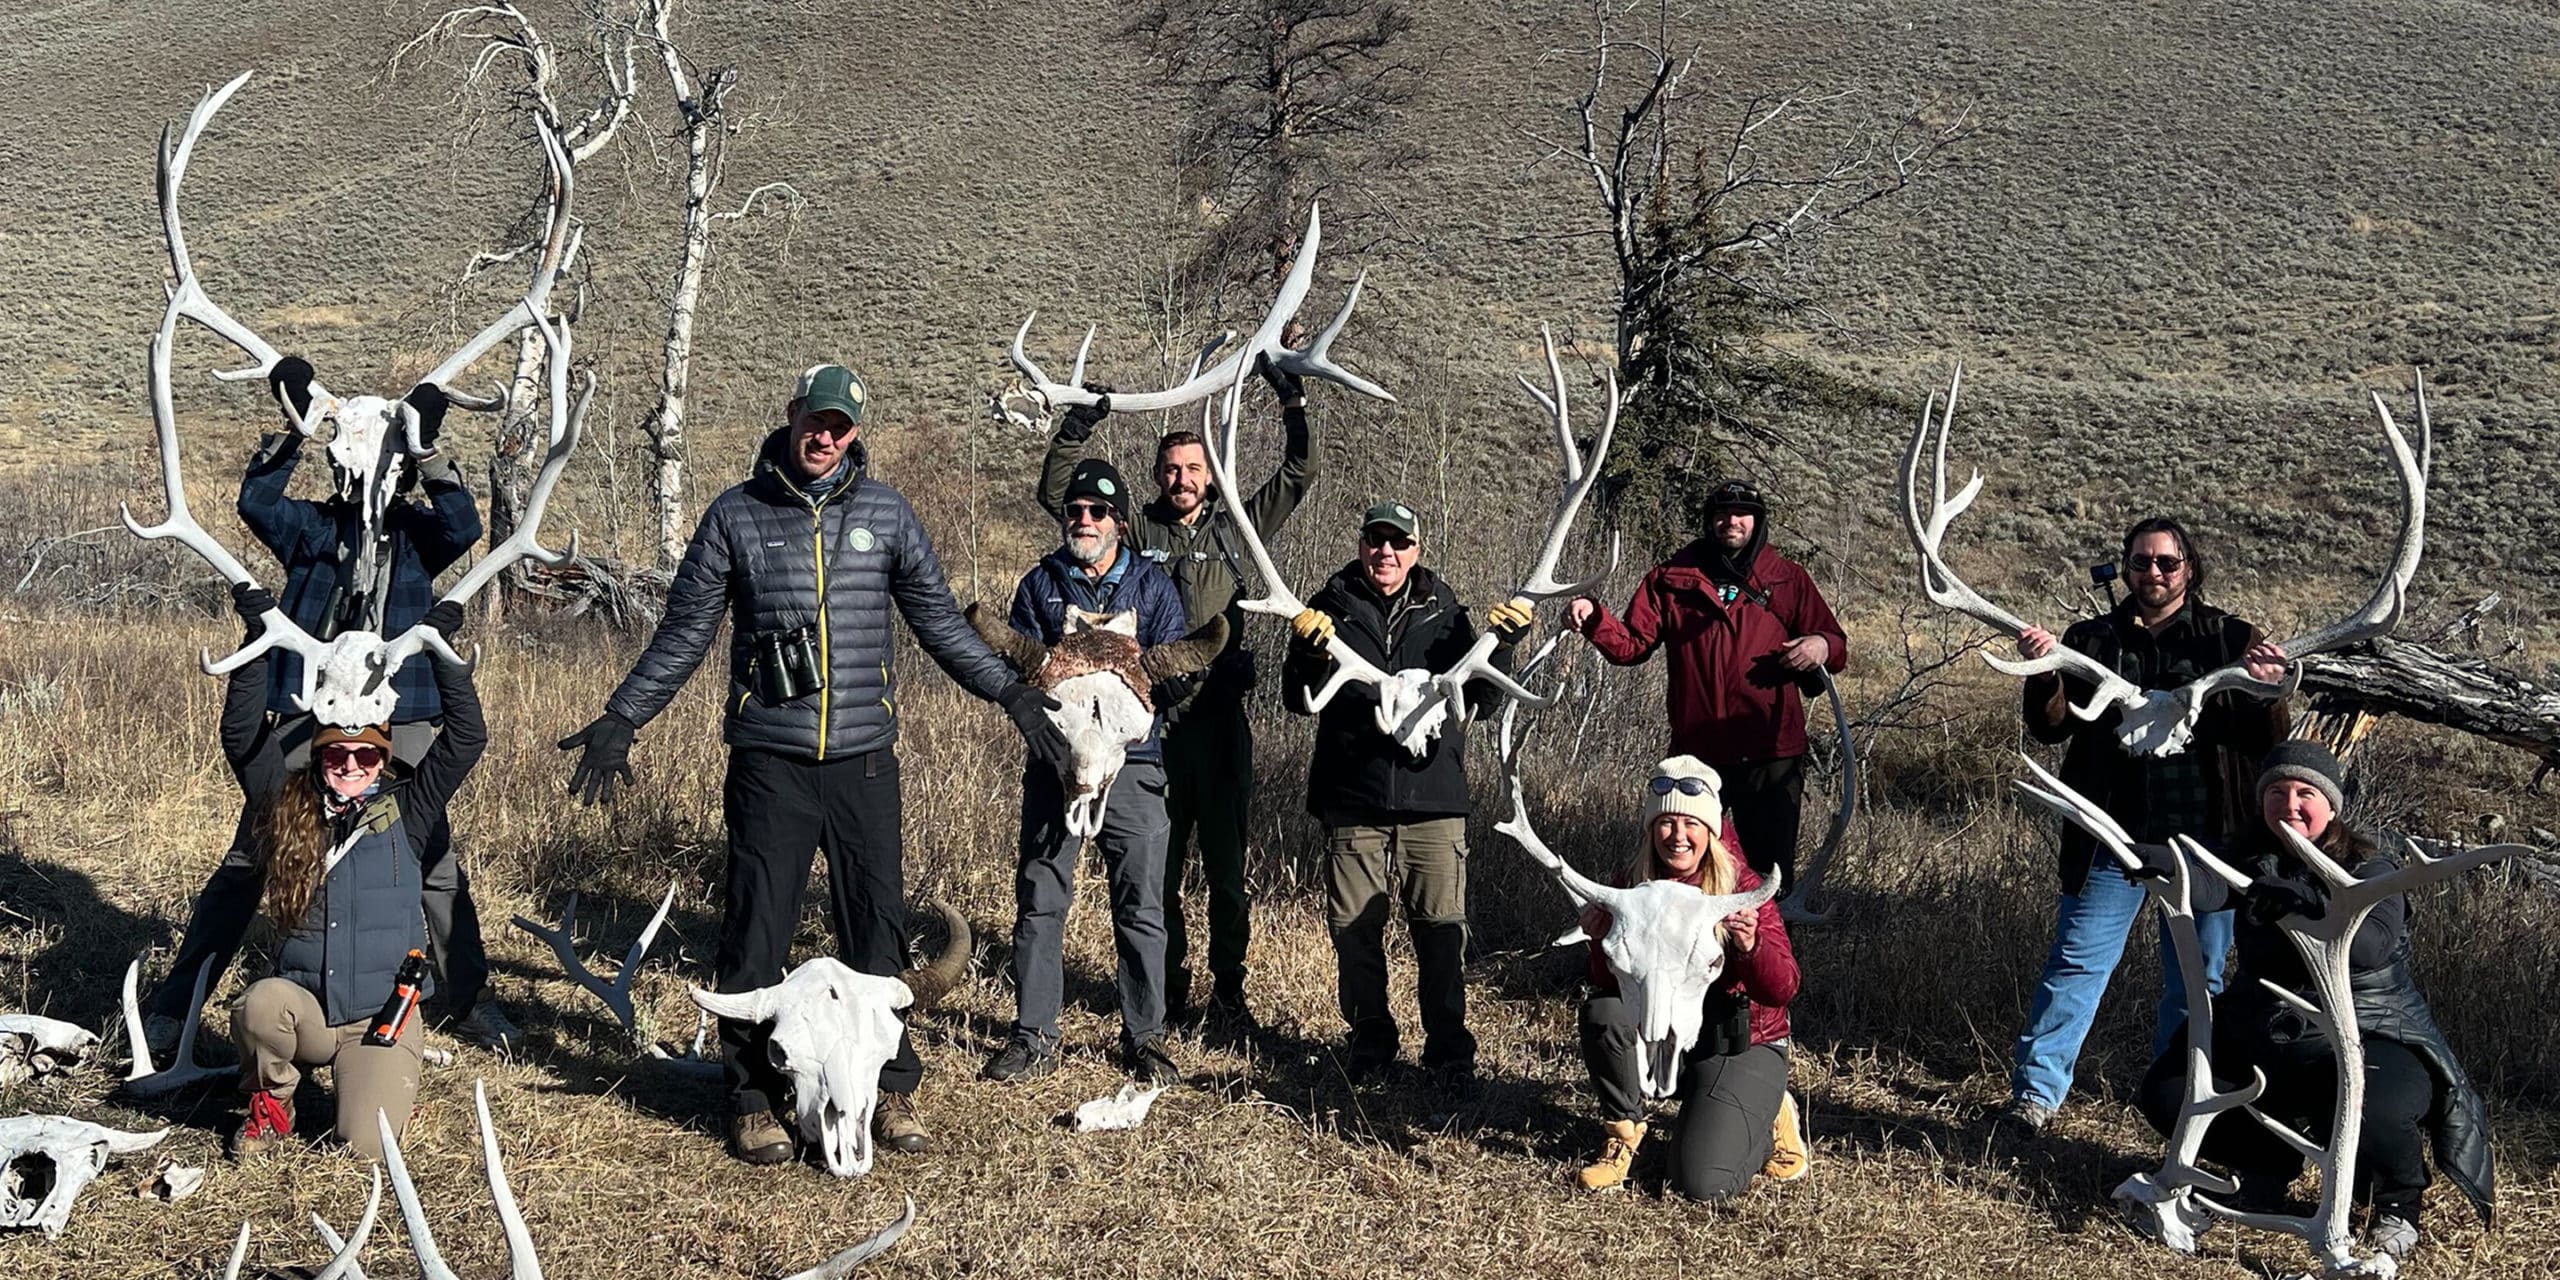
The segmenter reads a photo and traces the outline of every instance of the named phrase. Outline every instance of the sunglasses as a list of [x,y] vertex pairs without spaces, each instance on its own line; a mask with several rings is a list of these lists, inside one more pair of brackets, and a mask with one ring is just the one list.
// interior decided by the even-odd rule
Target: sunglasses
[[1364,531],[1361,536],[1362,546],[1370,548],[1390,547],[1399,552],[1411,549],[1415,544],[1415,540],[1410,536],[1391,531]]
[[324,765],[332,768],[341,767],[350,763],[360,768],[371,769],[379,766],[385,758],[385,753],[381,748],[370,745],[340,745],[324,746],[321,754]]
[[1675,790],[1686,796],[1695,797],[1709,793],[1709,786],[1702,778],[1657,776],[1650,780],[1650,792],[1656,796],[1664,796]]
[[2186,561],[2183,557],[2175,555],[2136,555],[2128,558],[2127,563],[2130,569],[2136,571],[2150,570],[2165,575],[2177,572]]
[[1079,501],[1068,503],[1064,508],[1066,516],[1071,520],[1087,520],[1098,523],[1113,516],[1113,510],[1108,505]]

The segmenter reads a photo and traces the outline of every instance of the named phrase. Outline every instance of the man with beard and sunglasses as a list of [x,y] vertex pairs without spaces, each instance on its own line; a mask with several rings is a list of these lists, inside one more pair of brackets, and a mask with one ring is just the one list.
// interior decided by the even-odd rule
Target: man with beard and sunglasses
[[[1164,746],[1156,730],[1129,748],[1107,794],[1095,842],[1106,868],[1117,958],[1116,977],[1122,1023],[1120,1054],[1129,1074],[1145,1084],[1170,1085],[1180,1074],[1164,1048],[1166,928],[1164,865],[1168,827]],[[1061,545],[1022,576],[1011,602],[1012,629],[1055,650],[1064,635],[1070,610],[1093,616],[1135,612],[1136,639],[1143,650],[1180,641],[1187,631],[1182,596],[1173,580],[1123,544],[1127,487],[1112,464],[1096,459],[1077,465],[1062,492]],[[984,1079],[1021,1082],[1048,1074],[1057,1066],[1063,988],[1063,932],[1074,893],[1074,870],[1085,842],[1067,831],[1068,790],[1057,766],[1036,758],[1027,760],[1023,774],[1011,967],[1018,1009],[1010,1040],[981,1069]],[[1152,706],[1166,706],[1169,679],[1149,691]]]
[[1820,670],[1839,673],[1848,661],[1844,631],[1806,570],[1769,546],[1768,506],[1759,489],[1743,480],[1728,480],[1709,497],[1709,532],[1645,573],[1621,620],[1595,598],[1579,597],[1568,606],[1568,621],[1613,665],[1636,665],[1667,649],[1669,753],[1695,756],[1723,778],[1722,799],[1753,871],[1765,877],[1774,866],[1793,887],[1807,743],[1803,694],[1821,690]]
[[[2082,721],[2069,708],[2092,698],[2095,685],[2076,674],[2030,676],[2022,694],[2025,728],[2039,742],[2066,745],[2061,780],[2105,809],[2140,843],[2159,843],[2182,833],[2218,850],[2251,827],[2256,765],[2289,731],[2285,703],[2226,692],[2207,701],[2190,745],[2181,753],[2158,756],[2128,754],[2117,738],[2120,710]],[[2077,1057],[2145,899],[2141,888],[2076,825],[2063,825],[2054,939],[2016,1046],[2005,1121],[2031,1132],[2042,1129],[2069,1093]],[[2277,646],[2261,642],[2256,627],[2203,601],[2207,567],[2178,520],[2156,516],[2132,525],[2122,540],[2122,566],[2131,592],[2107,614],[2072,625],[2058,643],[2089,656],[2143,689],[2175,689],[2221,667],[2246,661],[2251,675],[2266,682],[2282,678],[2285,658]],[[2151,1051],[2155,1059],[2173,1043],[2185,1023],[2186,993],[2165,923],[2158,932],[2165,981]],[[2209,990],[2219,993],[2234,924],[2224,909],[2197,916]],[[2054,652],[2055,636],[2031,627],[2018,640],[2019,655],[2033,660]]]

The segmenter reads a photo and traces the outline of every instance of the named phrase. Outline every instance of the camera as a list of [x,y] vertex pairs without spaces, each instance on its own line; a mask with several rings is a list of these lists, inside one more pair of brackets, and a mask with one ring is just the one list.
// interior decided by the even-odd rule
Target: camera
[[825,689],[826,685],[825,660],[818,647],[815,623],[781,631],[762,633],[750,639],[749,685],[754,696],[767,706],[777,706]]
[[2092,586],[2105,586],[2110,602],[2117,600],[2116,583],[2119,577],[2119,570],[2116,563],[2111,560],[2092,564],[2089,568],[2089,575]]

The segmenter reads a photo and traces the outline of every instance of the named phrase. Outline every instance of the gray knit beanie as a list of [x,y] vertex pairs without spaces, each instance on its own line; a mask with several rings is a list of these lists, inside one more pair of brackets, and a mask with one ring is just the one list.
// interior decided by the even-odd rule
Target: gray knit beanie
[[2268,786],[2279,781],[2300,781],[2318,790],[2330,804],[2333,815],[2342,815],[2347,806],[2343,785],[2344,769],[2334,754],[2319,742],[2305,739],[2292,739],[2280,743],[2265,757],[2255,790],[2261,796]]

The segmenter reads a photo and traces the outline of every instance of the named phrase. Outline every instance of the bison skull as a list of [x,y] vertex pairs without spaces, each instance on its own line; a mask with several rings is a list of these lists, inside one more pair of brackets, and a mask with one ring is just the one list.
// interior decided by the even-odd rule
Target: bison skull
[[111,1157],[137,1153],[158,1144],[169,1132],[129,1133],[55,1114],[0,1120],[0,1230],[37,1228],[50,1237],[60,1236],[80,1192],[102,1172]]
[[1100,830],[1109,790],[1124,764],[1128,747],[1145,741],[1156,721],[1150,691],[1155,682],[1199,672],[1224,647],[1228,628],[1222,614],[1180,641],[1145,650],[1137,639],[1137,613],[1127,610],[1106,614],[1068,608],[1058,645],[1046,646],[993,619],[980,605],[971,605],[966,616],[985,641],[1060,705],[1048,714],[1070,744],[1070,761],[1060,770],[1067,794],[1065,824],[1070,835],[1088,839]]
[[[1640,1042],[1639,1077],[1647,1098],[1669,1098],[1676,1090],[1681,1061],[1699,1040],[1706,998],[1724,968],[1725,954],[1718,923],[1738,911],[1753,910],[1776,896],[1780,878],[1775,871],[1760,886],[1743,894],[1711,895],[1679,881],[1655,880],[1624,889],[1583,882],[1602,893],[1585,900],[1606,910],[1611,923],[1599,942],[1606,963],[1619,985],[1625,1021]],[[1578,930],[1566,936],[1569,942],[1585,936]]]

